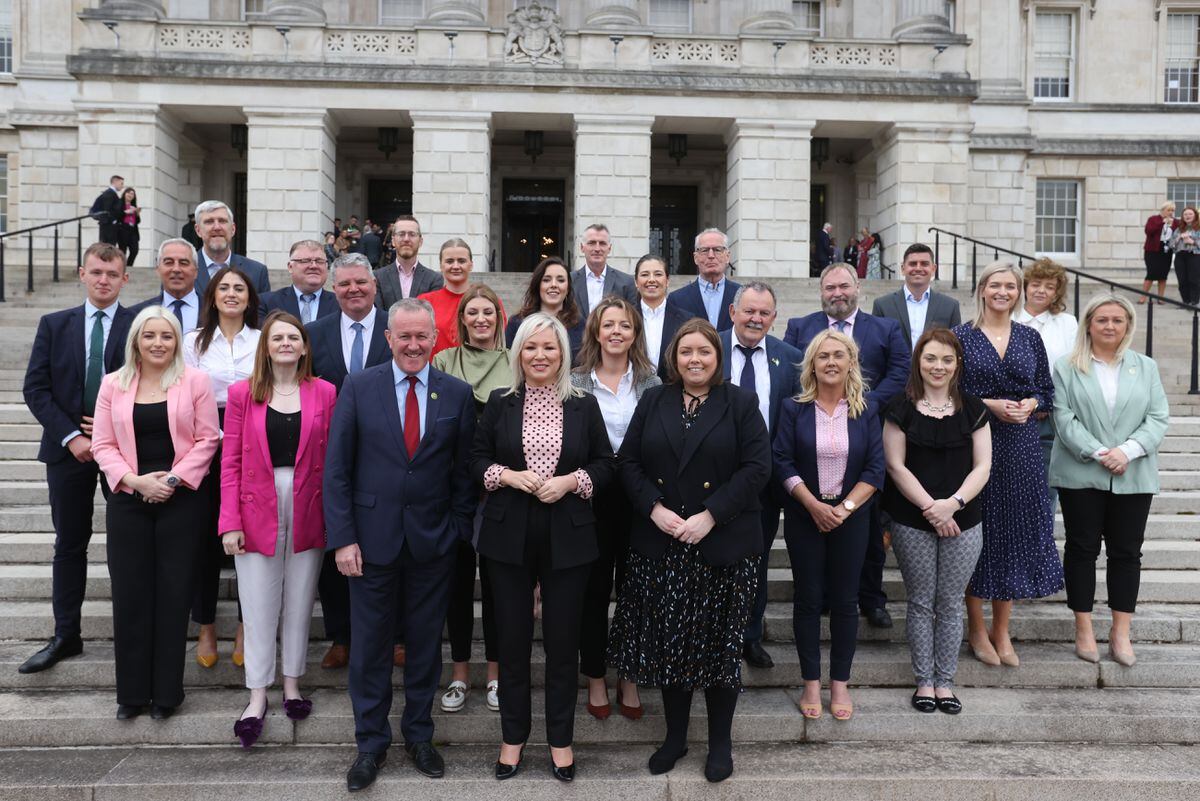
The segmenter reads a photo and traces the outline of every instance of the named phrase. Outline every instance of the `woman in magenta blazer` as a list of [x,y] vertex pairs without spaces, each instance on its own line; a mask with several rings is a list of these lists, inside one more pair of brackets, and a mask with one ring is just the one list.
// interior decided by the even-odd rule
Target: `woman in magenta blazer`
[[323,468],[336,393],[334,385],[313,376],[310,341],[299,319],[279,310],[266,318],[258,344],[251,378],[230,385],[226,407],[221,479],[220,531],[225,552],[234,555],[245,627],[245,676],[251,699],[233,729],[245,749],[259,739],[268,705],[267,692],[275,677],[277,631],[282,655],[284,711],[289,719],[302,720],[310,714],[313,704],[300,694],[299,679],[306,670],[308,637],[316,586],[326,544],[322,499]]
[[181,329],[175,315],[160,306],[149,306],[135,317],[126,343],[124,366],[103,379],[95,406],[92,452],[111,492],[107,507],[107,557],[112,592],[118,719],[137,717],[148,704],[155,719],[168,718],[183,699],[183,676],[188,617],[194,586],[194,567],[203,531],[206,501],[195,491],[209,468],[220,437],[217,412],[208,375],[184,366]]

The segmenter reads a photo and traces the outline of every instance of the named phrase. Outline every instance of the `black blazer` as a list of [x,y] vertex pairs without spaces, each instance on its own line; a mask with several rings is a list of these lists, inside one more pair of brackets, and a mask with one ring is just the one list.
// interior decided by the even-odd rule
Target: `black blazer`
[[[84,338],[85,334],[84,305],[45,315],[40,319],[24,381],[23,392],[26,404],[43,428],[38,460],[48,464],[56,463],[69,455],[68,449],[61,444],[64,437],[80,427],[83,414],[83,396],[86,371]],[[135,312],[119,305],[114,315],[104,352],[104,369],[107,374],[123,366],[125,344]]]
[[[251,281],[260,299],[271,291],[268,271],[265,265],[257,261],[238,254],[231,254],[228,264],[242,271]],[[195,283],[197,294],[203,297],[209,278],[208,271],[209,262],[202,249],[197,248],[197,277]]]
[[118,228],[124,213],[124,204],[121,193],[116,192],[110,187],[102,191],[97,197],[90,208],[89,213],[94,214],[103,213],[103,215],[96,218],[99,225],[99,241],[111,244],[118,244]]
[[[300,318],[299,302],[293,285],[289,285],[280,289],[267,293],[260,298],[260,319],[264,319],[267,315],[276,310],[282,310]],[[340,310],[333,292],[328,289],[323,288],[318,299],[317,320],[330,316],[338,315]]]
[[[689,282],[684,286],[671,292],[667,299],[668,306],[673,306],[686,313],[689,319],[696,317],[707,319],[707,312],[704,305],[700,288],[694,276],[689,276]],[[727,276],[725,280],[725,288],[718,315],[717,331],[721,331],[732,327],[732,323],[729,313],[729,308],[737,291],[741,285]]]
[[[563,404],[563,442],[555,476],[568,475],[581,468],[587,471],[593,486],[593,493],[602,489],[616,476],[616,463],[598,403],[593,395],[570,397]],[[527,469],[523,448],[523,392],[504,395],[509,390],[501,388],[492,392],[476,430],[471,457],[471,475],[482,486],[485,471],[493,464],[501,464],[518,471]],[[509,487],[502,487],[487,494],[477,548],[479,555],[508,564],[523,564],[530,506],[542,503],[531,495]],[[590,563],[599,556],[595,527],[596,519],[589,501],[574,493],[568,493],[550,507],[551,553],[552,569],[562,569]]]
[[639,402],[619,452],[620,475],[635,512],[631,533],[631,546],[643,555],[657,559],[663,556],[670,538],[651,521],[649,514],[658,500],[685,519],[707,508],[717,524],[698,546],[709,565],[727,565],[763,552],[760,495],[771,474],[770,440],[754,393],[725,383],[713,386],[699,416],[685,436],[682,424],[682,388],[676,383],[648,389]]
[[[313,372],[316,376],[332,383],[339,392],[348,372],[341,341],[341,314],[339,309],[338,313],[319,318],[307,327],[312,349]],[[392,356],[385,337],[386,324],[383,313],[377,311],[372,334],[364,355],[364,369],[389,361]]]

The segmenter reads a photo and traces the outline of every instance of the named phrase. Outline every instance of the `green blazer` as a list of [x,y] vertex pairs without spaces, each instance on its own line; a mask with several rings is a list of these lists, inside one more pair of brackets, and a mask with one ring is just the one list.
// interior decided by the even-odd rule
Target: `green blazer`
[[[1150,494],[1159,492],[1157,450],[1167,429],[1169,417],[1168,404],[1156,363],[1147,356],[1127,350],[1122,358],[1114,413],[1110,414],[1094,371],[1082,375],[1065,356],[1059,359],[1053,370],[1055,390],[1054,419],[1056,434],[1051,457],[1049,482],[1052,487],[1075,489],[1098,489],[1120,494]],[[1145,456],[1132,460],[1123,476],[1115,476],[1093,459],[1092,453],[1101,448],[1118,446],[1130,438],[1137,441],[1146,452]]]

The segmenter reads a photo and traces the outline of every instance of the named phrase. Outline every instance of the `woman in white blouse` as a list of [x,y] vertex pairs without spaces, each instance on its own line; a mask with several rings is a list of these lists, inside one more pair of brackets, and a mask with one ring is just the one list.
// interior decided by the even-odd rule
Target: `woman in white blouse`
[[[259,336],[259,301],[255,290],[247,275],[235,267],[227,267],[220,270],[210,279],[201,302],[199,327],[184,336],[184,358],[187,366],[201,370],[209,375],[222,424],[229,385],[251,377]],[[192,609],[192,619],[200,626],[195,659],[203,668],[212,668],[218,661],[215,621],[220,571],[224,557],[221,541],[216,532],[220,500],[220,449],[214,457],[214,466],[200,486],[199,492],[207,497],[211,520],[207,523],[197,571],[197,587]],[[232,660],[239,668],[243,663],[243,631],[239,606],[239,620]]]
[[[1024,271],[1024,305],[1014,313],[1012,320],[1038,330],[1046,351],[1049,366],[1052,372],[1059,358],[1069,355],[1074,347],[1078,323],[1075,317],[1065,311],[1065,301],[1069,280],[1067,272],[1063,267],[1048,259],[1039,259]],[[1048,471],[1055,434],[1052,412],[1037,412],[1039,435],[1045,465]],[[1051,484],[1049,498],[1052,512],[1057,505],[1057,493]]]
[[[587,320],[577,364],[570,377],[573,386],[595,396],[601,409],[609,439],[614,452],[620,448],[629,422],[644,391],[661,383],[647,355],[641,314],[633,305],[619,296],[608,296],[595,306]],[[585,597],[581,624],[580,671],[588,677],[588,712],[598,719],[606,719],[612,713],[605,680],[608,631],[608,606],[615,579],[618,591],[623,582],[632,516],[632,509],[620,482],[613,482],[593,499],[600,556],[592,565]],[[617,694],[619,713],[632,720],[640,719],[643,713],[636,684],[621,679]]]

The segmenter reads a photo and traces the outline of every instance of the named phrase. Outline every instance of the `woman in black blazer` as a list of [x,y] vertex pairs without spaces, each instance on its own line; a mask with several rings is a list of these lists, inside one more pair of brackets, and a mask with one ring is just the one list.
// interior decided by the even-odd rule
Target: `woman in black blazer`
[[634,513],[626,575],[610,634],[609,660],[623,680],[660,687],[668,730],[664,744],[648,760],[651,774],[666,773],[687,751],[687,732],[694,689],[705,690],[709,724],[709,750],[704,773],[713,783],[732,775],[731,725],[739,691],[743,634],[757,590],[758,563],[763,550],[759,496],[770,475],[769,438],[754,393],[723,383],[719,334],[707,321],[696,317],[679,327],[665,355],[669,383],[644,392],[618,452],[621,476]]
[[573,727],[576,702],[580,621],[591,561],[597,559],[596,519],[588,500],[615,476],[615,461],[597,400],[570,386],[567,329],[551,315],[535,312],[523,321],[513,341],[513,385],[492,393],[478,425],[471,460],[472,473],[488,492],[477,549],[488,560],[498,634],[501,725],[503,740],[495,777],[506,780],[518,772],[523,746],[531,731],[530,657],[533,635],[533,590],[540,582],[543,605],[542,624],[545,654],[545,711],[552,775],[565,782],[574,778]]

